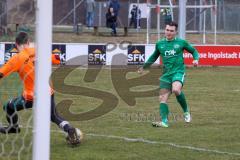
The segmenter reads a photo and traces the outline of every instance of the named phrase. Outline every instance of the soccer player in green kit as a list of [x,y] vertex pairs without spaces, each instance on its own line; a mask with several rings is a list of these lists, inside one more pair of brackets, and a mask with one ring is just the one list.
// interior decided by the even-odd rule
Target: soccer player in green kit
[[167,24],[165,28],[165,37],[156,43],[155,50],[153,53],[140,69],[139,67],[138,73],[142,73],[144,69],[150,67],[157,59],[160,55],[163,65],[163,73],[160,79],[160,104],[159,108],[162,121],[158,122],[154,122],[151,124],[155,127],[168,127],[168,117],[169,111],[167,101],[172,92],[175,94],[177,100],[181,106],[184,113],[184,118],[185,122],[189,123],[191,121],[191,117],[188,105],[187,104],[186,99],[182,90],[183,84],[184,84],[185,68],[183,55],[183,51],[186,50],[192,54],[194,59],[192,63],[194,66],[198,65],[199,55],[196,49],[190,45],[187,41],[176,37],[178,27],[178,23],[172,22]]

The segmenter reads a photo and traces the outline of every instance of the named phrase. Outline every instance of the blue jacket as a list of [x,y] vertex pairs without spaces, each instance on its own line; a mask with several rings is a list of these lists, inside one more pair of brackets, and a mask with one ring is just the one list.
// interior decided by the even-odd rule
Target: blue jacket
[[118,16],[118,13],[120,9],[120,4],[118,0],[111,0],[109,4],[109,8],[113,8],[115,15]]

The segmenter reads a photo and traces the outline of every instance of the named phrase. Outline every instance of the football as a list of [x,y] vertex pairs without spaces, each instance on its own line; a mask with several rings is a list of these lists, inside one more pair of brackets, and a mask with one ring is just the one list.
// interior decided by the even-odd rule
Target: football
[[80,141],[81,142],[82,142],[83,136],[83,134],[81,130],[77,128],[75,128],[77,136]]
[[82,141],[83,137],[83,134],[80,129],[76,128],[72,128],[68,133],[68,136],[67,134],[66,139],[67,143],[73,146],[79,145]]

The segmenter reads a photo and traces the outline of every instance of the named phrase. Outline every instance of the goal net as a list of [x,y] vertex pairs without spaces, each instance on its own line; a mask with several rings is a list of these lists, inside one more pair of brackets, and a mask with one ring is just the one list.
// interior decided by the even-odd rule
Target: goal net
[[[14,124],[13,119],[16,119],[16,113],[18,117],[17,123],[21,130],[16,130],[17,134],[10,134],[8,129],[7,134],[0,133],[0,159],[25,159],[23,160],[32,159],[36,160],[41,159],[49,159],[50,133],[50,96],[49,84],[48,84],[51,71],[51,66],[50,62],[51,56],[52,30],[51,32],[52,24],[52,1],[40,0],[42,1],[18,0],[0,0],[0,64],[1,66],[8,62],[11,57],[18,53],[17,47],[15,45],[15,37],[20,32],[24,32],[28,33],[31,42],[31,46],[34,46],[36,50],[36,60],[33,61],[35,66],[34,74],[35,76],[35,87],[33,109],[26,109],[28,106],[20,101],[23,93],[23,83],[27,80],[23,77],[21,81],[17,72],[14,72],[5,77],[0,80],[0,104],[3,108],[0,112],[0,126],[1,128],[9,126],[9,123]],[[7,114],[6,106],[11,106],[13,112],[11,115]],[[20,103],[23,104],[24,110],[17,112]],[[18,73],[21,74],[21,68]],[[42,139],[44,136],[44,142]],[[49,5],[44,5],[44,3]]]

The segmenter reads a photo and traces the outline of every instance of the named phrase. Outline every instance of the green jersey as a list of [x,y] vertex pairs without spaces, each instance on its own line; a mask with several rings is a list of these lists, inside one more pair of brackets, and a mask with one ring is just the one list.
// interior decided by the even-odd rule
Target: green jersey
[[176,38],[170,41],[165,38],[156,43],[155,50],[153,53],[145,63],[144,63],[143,67],[144,69],[147,68],[156,61],[159,56],[160,56],[163,64],[163,74],[172,74],[178,72],[185,72],[185,68],[183,55],[183,51],[186,50],[192,54],[195,61],[199,59],[199,55],[196,49],[189,44],[186,40],[183,40],[179,38]]

